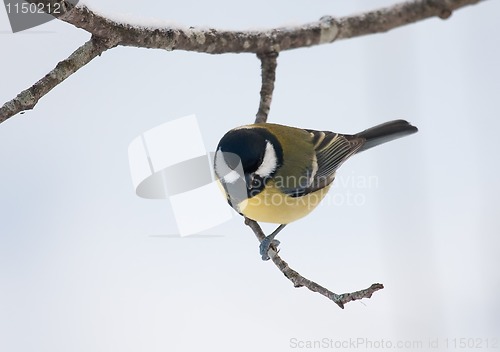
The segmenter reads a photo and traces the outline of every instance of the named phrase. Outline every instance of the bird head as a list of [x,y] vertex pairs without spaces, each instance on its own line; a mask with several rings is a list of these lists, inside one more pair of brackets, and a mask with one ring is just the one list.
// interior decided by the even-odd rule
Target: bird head
[[265,188],[266,184],[272,177],[282,164],[282,149],[276,137],[264,128],[245,126],[230,131],[223,136],[218,145],[214,163],[215,171],[218,178],[227,192],[230,203],[239,202],[245,199],[253,197],[257,195]]

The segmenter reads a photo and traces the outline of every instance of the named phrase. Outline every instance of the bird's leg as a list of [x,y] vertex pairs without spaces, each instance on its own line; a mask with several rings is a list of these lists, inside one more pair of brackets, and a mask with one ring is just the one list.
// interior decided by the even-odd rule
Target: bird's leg
[[262,260],[269,260],[270,258],[268,254],[269,251],[271,246],[277,247],[280,243],[279,241],[274,239],[279,232],[287,225],[285,224],[281,224],[276,230],[269,235],[264,238],[260,244],[260,253],[262,257]]

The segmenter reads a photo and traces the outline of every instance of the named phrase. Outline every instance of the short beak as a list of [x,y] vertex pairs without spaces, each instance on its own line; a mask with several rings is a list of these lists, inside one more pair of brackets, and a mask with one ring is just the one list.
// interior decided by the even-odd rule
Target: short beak
[[252,188],[252,184],[253,178],[251,174],[245,174],[245,180],[247,189],[251,189]]

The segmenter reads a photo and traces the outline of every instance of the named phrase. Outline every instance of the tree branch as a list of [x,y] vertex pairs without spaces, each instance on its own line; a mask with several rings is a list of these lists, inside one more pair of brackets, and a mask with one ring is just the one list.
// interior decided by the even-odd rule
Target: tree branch
[[[27,2],[36,4],[42,9],[59,9],[58,13],[50,13],[61,20],[87,31],[93,35],[92,39],[74,52],[68,59],[62,61],[46,76],[0,108],[0,123],[19,112],[33,108],[39,99],[77,70],[107,49],[118,45],[171,50],[182,50],[214,54],[229,53],[258,53],[262,61],[263,71],[263,83],[261,93],[261,103],[256,121],[266,121],[273,90],[274,82],[272,67],[276,60],[266,56],[271,53],[329,43],[336,40],[383,32],[428,18],[436,16],[445,19],[455,10],[485,0],[415,0],[356,15],[338,18],[324,16],[318,21],[294,27],[283,27],[259,31],[235,31],[212,29],[202,29],[193,27],[169,26],[153,28],[118,22],[99,15],[84,5],[75,6],[70,0],[26,0]],[[57,2],[60,6],[54,6]]]
[[[432,17],[448,18],[456,9],[485,0],[413,0],[360,14],[336,19],[330,16],[324,16],[318,21],[294,27],[283,27],[259,31],[236,31],[213,29],[204,29],[192,27],[170,26],[154,28],[117,22],[99,15],[84,5],[75,6],[70,2],[65,0],[58,18],[75,26],[83,29],[97,36],[110,39],[115,37],[119,45],[149,48],[157,48],[169,50],[183,50],[215,54],[228,53],[249,53],[276,52],[322,44],[330,43],[337,39],[345,39],[370,34],[385,32],[392,29]],[[30,3],[43,4],[51,4],[53,9],[55,4],[61,0],[26,0]]]
[[236,31],[209,28],[205,29],[193,27],[168,25],[164,27],[149,27],[118,22],[100,15],[93,11],[85,5],[75,5],[69,0],[25,0],[29,3],[33,3],[46,9],[55,9],[55,3],[62,3],[59,13],[53,15],[59,19],[100,37],[117,39],[119,45],[170,50],[182,50],[214,54],[229,53],[246,53],[275,52],[325,43],[333,41],[338,33],[338,29],[332,18],[327,18],[305,25],[294,27],[284,27],[266,30]]
[[[382,284],[377,283],[373,284],[368,288],[350,293],[337,294],[318,284],[304,277],[294,270],[280,257],[275,248],[271,247],[271,259],[281,272],[293,283],[295,288],[305,287],[314,292],[316,292],[326,297],[336,303],[339,307],[343,309],[345,304],[352,301],[371,297],[374,292],[384,288]],[[258,223],[245,217],[245,224],[251,228],[260,242],[266,237]]]
[[0,109],[0,124],[10,117],[22,111],[29,110],[33,108],[37,103],[39,99],[52,90],[56,86],[89,62],[93,59],[98,56],[106,50],[116,45],[116,43],[113,43],[106,39],[100,38],[94,36],[74,52],[66,59],[58,63],[54,69],[29,88],[21,92],[13,99],[3,105]]
[[276,73],[278,52],[271,52],[267,53],[262,53],[256,54],[261,61],[261,70],[262,82],[260,94],[260,102],[258,111],[256,117],[255,123],[262,123],[267,121],[273,94]]

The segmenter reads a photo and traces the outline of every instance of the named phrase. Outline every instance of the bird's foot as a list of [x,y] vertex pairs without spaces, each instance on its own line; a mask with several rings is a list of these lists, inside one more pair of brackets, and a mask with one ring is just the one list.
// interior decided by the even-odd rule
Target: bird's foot
[[277,252],[277,248],[280,243],[281,242],[273,238],[275,237],[270,235],[270,236],[265,237],[261,243],[260,244],[260,253],[262,257],[262,260],[266,261],[270,259],[269,252],[271,250]]

